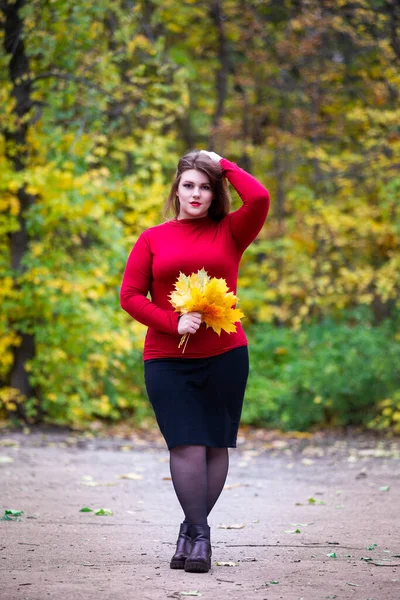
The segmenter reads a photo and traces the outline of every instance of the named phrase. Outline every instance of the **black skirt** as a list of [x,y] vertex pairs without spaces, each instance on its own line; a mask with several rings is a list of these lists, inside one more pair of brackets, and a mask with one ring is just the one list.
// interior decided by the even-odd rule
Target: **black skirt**
[[146,389],[159,426],[169,449],[182,445],[200,445],[212,447],[235,447],[249,369],[248,350],[246,345],[213,357],[188,359],[178,358],[152,359],[144,361],[144,369]]

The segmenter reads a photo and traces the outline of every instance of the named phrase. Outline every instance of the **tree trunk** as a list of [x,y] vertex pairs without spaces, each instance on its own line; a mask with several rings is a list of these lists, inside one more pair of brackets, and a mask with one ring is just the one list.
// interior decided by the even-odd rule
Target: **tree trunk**
[[[12,83],[12,95],[16,102],[12,117],[13,121],[12,126],[4,131],[7,157],[13,165],[16,172],[25,170],[27,158],[27,134],[28,124],[27,115],[32,107],[32,101],[30,96],[29,63],[25,51],[22,34],[23,30],[23,23],[20,17],[19,12],[25,0],[4,0],[0,5],[4,16],[2,22],[4,29],[4,48],[6,53],[10,55],[9,76]],[[26,362],[32,359],[35,353],[35,340],[33,334],[18,330],[16,325],[16,332],[22,339],[20,346],[14,349],[14,360],[9,379],[9,384],[27,398],[32,395],[32,388],[30,384],[28,374],[25,368]],[[27,193],[24,187],[18,190],[18,197],[20,202],[19,225],[19,230],[10,235],[11,264],[14,274],[16,287],[18,284],[18,277],[23,271],[22,260],[28,249],[29,240],[25,218],[26,212],[35,200],[34,196]],[[19,404],[17,413],[19,417],[25,418],[25,412],[23,406]]]
[[212,131],[209,145],[210,149],[214,148],[215,135],[218,129],[224,110],[224,106],[227,93],[227,84],[229,68],[229,57],[227,41],[224,30],[223,19],[222,0],[215,0],[211,3],[210,10],[210,16],[217,29],[218,35],[218,56],[220,65],[216,75],[216,84],[217,100],[212,123]]
[[252,170],[252,165],[250,157],[246,149],[246,145],[248,141],[249,137],[249,108],[247,100],[246,94],[243,90],[242,99],[243,103],[242,110],[242,137],[243,143],[242,147],[241,164],[242,168],[249,172]]
[[392,48],[397,58],[400,59],[400,4],[399,0],[386,0],[385,6],[387,14],[389,15],[390,19],[389,27],[390,31],[390,40]]
[[[278,142],[274,152],[274,160],[273,165],[276,178],[275,207],[275,214],[277,219],[279,234],[283,236],[285,232],[285,186],[286,152],[285,146]],[[278,131],[286,131],[286,112],[285,101],[280,109],[278,116]]]
[[285,200],[284,182],[285,172],[284,150],[279,146],[275,149],[274,156],[274,170],[276,178],[276,196],[275,198],[276,214],[280,235],[284,235]]

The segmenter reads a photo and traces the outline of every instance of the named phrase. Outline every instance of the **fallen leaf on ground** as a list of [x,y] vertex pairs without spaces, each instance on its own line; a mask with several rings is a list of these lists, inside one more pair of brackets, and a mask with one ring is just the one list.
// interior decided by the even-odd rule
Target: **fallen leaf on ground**
[[183,591],[179,592],[179,595],[184,596],[201,596],[202,594],[198,591],[192,591],[184,592],[186,591]]
[[84,507],[82,508],[81,508],[79,512],[93,512],[92,509],[91,509],[88,507]]
[[327,504],[322,500],[316,500],[315,498],[311,497],[307,499],[309,504],[323,505]]
[[284,533],[293,534],[298,534],[302,532],[298,529],[294,530],[285,530]]
[[374,449],[360,449],[357,451],[359,456],[368,457],[375,457],[379,458],[392,457],[394,452],[390,450],[386,450],[382,448],[376,448]]
[[125,452],[130,452],[133,448],[134,447],[127,445],[125,445],[120,447],[120,451]]
[[82,485],[85,485],[89,487],[111,487],[116,485],[116,483],[114,482],[99,482],[93,481],[87,480],[89,481],[81,481]]
[[70,436],[68,437],[67,437],[65,441],[67,442],[65,443],[72,444],[76,444],[78,443],[78,439],[76,437]]
[[0,463],[4,464],[8,463],[12,463],[13,462],[13,458],[6,456],[0,456]]
[[223,529],[241,529],[245,527],[245,524],[241,523],[239,524],[233,524],[229,525],[221,524],[217,526],[218,528]]
[[333,558],[337,558],[337,556],[335,552],[331,552],[333,553],[328,553],[327,556]]
[[162,480],[169,481],[173,480],[172,479],[172,477],[168,476],[166,476],[162,478]]
[[238,566],[239,563],[231,562],[216,562],[216,566],[227,567],[231,567]]
[[381,486],[380,488],[379,486],[379,491],[385,492],[390,490],[390,486]]
[[24,511],[22,510],[6,509],[4,512],[5,515],[8,515],[16,517],[22,515]]
[[136,480],[142,480],[144,476],[136,473],[126,473],[128,474],[123,474],[118,476],[119,479]]
[[248,484],[236,483],[232,484],[229,484],[225,485],[223,489],[226,490],[242,487],[248,486]]
[[22,510],[20,510],[6,509],[3,516],[2,516],[0,520],[5,521],[22,521],[18,517],[24,514]]
[[0,446],[3,447],[8,447],[19,446],[19,442],[15,441],[16,440],[5,438],[7,439],[0,440]]
[[114,514],[112,510],[107,508],[100,508],[102,509],[97,509],[94,511],[95,515],[109,516],[113,516]]

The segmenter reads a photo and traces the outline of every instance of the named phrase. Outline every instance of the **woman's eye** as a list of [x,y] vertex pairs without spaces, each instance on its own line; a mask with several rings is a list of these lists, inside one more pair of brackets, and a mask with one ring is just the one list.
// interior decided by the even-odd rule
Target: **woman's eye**
[[[211,189],[209,185],[202,185],[201,188],[206,191],[210,191]],[[190,183],[187,183],[183,184],[183,187],[188,188],[192,188],[193,186],[194,185]]]

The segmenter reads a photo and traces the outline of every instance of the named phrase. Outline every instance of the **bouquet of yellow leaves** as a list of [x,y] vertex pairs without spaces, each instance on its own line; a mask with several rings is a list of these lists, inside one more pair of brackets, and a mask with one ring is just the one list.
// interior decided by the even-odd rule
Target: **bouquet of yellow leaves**
[[[209,277],[204,268],[188,276],[181,273],[175,284],[175,288],[169,297],[172,305],[176,311],[185,314],[189,312],[198,312],[202,314],[202,318],[207,328],[210,327],[220,336],[222,329],[228,333],[236,332],[236,327],[235,323],[244,317],[244,313],[239,309],[233,307],[239,299],[233,293],[229,291],[226,281],[222,278]],[[189,338],[190,333],[186,333],[182,337],[179,344],[179,349],[183,343],[184,345],[182,352],[184,352]]]

